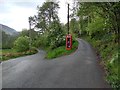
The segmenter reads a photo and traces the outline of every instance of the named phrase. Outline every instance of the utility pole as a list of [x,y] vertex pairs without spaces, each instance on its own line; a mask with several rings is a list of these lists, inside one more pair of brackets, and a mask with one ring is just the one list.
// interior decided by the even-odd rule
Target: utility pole
[[72,35],[69,34],[69,2],[68,4],[68,16],[67,17],[68,21],[67,26],[68,24],[68,35],[66,35],[66,50],[71,50],[72,48]]
[[68,36],[69,34],[69,2],[68,5],[68,18],[67,16],[68,20]]

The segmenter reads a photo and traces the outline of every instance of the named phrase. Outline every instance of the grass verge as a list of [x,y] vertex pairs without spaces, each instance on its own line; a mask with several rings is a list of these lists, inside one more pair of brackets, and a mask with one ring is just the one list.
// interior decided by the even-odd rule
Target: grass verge
[[119,87],[120,89],[120,80],[118,76],[120,75],[120,71],[119,73],[118,71],[120,68],[118,64],[119,63],[118,61],[118,57],[119,55],[117,54],[120,54],[119,51],[120,53],[120,48],[118,47],[118,43],[114,43],[116,42],[112,41],[112,38],[107,39],[109,38],[108,37],[104,38],[102,38],[99,40],[95,39],[91,39],[87,36],[88,37],[84,37],[82,38],[88,41],[88,42],[92,44],[92,46],[98,51],[96,52],[100,54],[98,55],[102,58],[100,58],[101,60],[100,65],[101,63],[102,67],[103,65],[106,72],[106,80],[112,87],[113,88],[116,90],[118,90]]
[[78,47],[78,41],[74,40],[76,41],[73,41],[72,49],[70,50],[66,50],[65,44],[64,46],[61,46],[52,50],[48,49],[46,49],[47,53],[45,58],[50,59],[51,59],[65,55],[68,55],[75,51]]
[[0,61],[3,61],[15,58],[27,55],[31,55],[37,53],[37,50],[35,48],[31,48],[30,50],[23,52],[18,52],[14,49],[2,49],[0,52],[1,52],[0,57],[1,55]]

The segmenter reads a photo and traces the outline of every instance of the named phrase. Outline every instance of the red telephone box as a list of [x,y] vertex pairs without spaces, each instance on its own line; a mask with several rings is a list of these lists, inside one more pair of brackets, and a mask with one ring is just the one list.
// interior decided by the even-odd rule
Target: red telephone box
[[66,34],[66,50],[71,50],[72,46],[72,35],[68,34],[67,36]]

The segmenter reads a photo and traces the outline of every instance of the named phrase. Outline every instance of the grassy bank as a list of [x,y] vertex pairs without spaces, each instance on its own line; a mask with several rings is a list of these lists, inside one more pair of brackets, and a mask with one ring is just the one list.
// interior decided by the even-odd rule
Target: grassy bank
[[46,57],[48,59],[50,59],[58,57],[65,55],[71,54],[73,52],[78,48],[78,41],[74,40],[76,41],[73,41],[72,49],[70,50],[66,50],[65,44],[64,46],[61,46],[52,50],[48,48],[49,49],[46,49],[47,54]]
[[[72,49],[70,50],[66,50],[65,44],[64,46],[60,46],[60,47],[54,49],[50,49],[48,46],[45,50],[47,53],[45,58],[50,59],[56,58],[61,56],[70,54],[74,52],[75,52],[75,51],[78,47],[78,41],[74,40],[73,39]],[[37,53],[37,51],[34,47],[33,49],[23,52],[18,52],[14,49],[4,49],[0,50],[0,56],[3,58],[0,58],[0,61],[8,60],[11,59],[23,56],[27,55],[31,55]]]
[[37,53],[37,50],[35,48],[31,48],[33,49],[23,52],[18,52],[14,49],[2,49],[0,52],[1,52],[1,56],[0,61],[3,61],[15,58],[27,55],[31,55]]
[[120,51],[120,48],[118,47],[118,43],[113,41],[111,37],[110,39],[109,36],[104,37],[98,40],[99,39],[91,39],[91,38],[87,36],[88,37],[84,37],[84,39],[88,41],[88,42],[92,44],[92,46],[96,49],[97,53],[97,54],[100,58],[101,60],[100,64],[103,65],[106,72],[106,79],[109,84],[114,88],[116,89],[120,88],[120,80],[118,76],[120,75],[120,72],[118,72],[118,68],[119,70],[120,68],[118,64],[118,51]]
[[2,61],[2,49],[0,49],[0,61]]

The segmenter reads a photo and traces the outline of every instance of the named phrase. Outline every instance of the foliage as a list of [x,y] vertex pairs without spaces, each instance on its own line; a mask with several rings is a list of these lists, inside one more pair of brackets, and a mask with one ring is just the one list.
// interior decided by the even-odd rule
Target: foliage
[[[84,37],[86,40],[90,42],[97,51],[97,53],[102,60],[101,62],[103,65],[106,71],[107,76],[106,79],[108,82],[112,87],[118,89],[116,88],[120,88],[119,82],[120,82],[118,77],[119,75],[118,71],[119,67],[118,62],[118,44],[111,41],[111,36],[109,39],[108,36],[110,35],[105,36],[107,37],[101,37],[101,38],[100,40],[92,38],[92,39],[89,37],[88,36]],[[104,39],[107,38],[106,40]]]
[[78,37],[80,34],[79,30],[80,26],[79,28],[79,22],[74,18],[72,18],[70,22],[70,33],[75,34],[77,34]]
[[34,39],[34,46],[39,47],[45,47],[43,48],[50,47],[52,49],[56,48],[62,45],[63,45],[63,44],[65,41],[65,36],[64,36],[65,34],[64,29],[62,25],[59,20],[59,18],[57,14],[58,14],[58,11],[59,7],[58,2],[44,2],[42,6],[41,7],[37,6],[38,14],[33,16],[34,17],[31,17],[29,18],[31,22],[34,27],[34,28],[38,29],[40,33],[39,34],[36,39],[35,41]]
[[21,33],[20,31],[20,36],[28,36],[29,38],[29,31],[26,29],[22,29]]
[[2,43],[2,49],[9,49],[13,47],[13,44],[15,40],[17,37],[18,36],[13,36],[6,34],[3,30],[2,32],[2,39],[1,37]]
[[36,15],[33,16],[35,17],[31,17],[30,20],[32,23],[34,27],[39,29],[41,33],[45,33],[43,32],[48,31],[50,30],[48,29],[50,24],[54,21],[59,21],[58,14],[57,16],[59,7],[58,2],[44,2],[42,6],[40,7],[41,6],[37,6],[38,14]]
[[20,35],[18,36],[26,36],[30,38],[31,38],[31,43],[32,41],[34,45],[34,41],[37,39],[38,33],[38,32],[33,29],[30,30],[24,29],[20,32]]
[[118,71],[117,73],[118,67],[118,59],[117,55],[118,47],[119,35],[120,23],[119,18],[120,20],[120,15],[119,10],[120,6],[119,2],[101,2],[103,3],[91,2],[86,3],[84,2],[80,2],[76,4],[78,4],[77,11],[77,16],[79,17],[80,29],[82,37],[83,37],[87,40],[96,48],[97,52],[98,53],[99,53],[105,68],[107,68],[107,80],[110,85],[115,89],[120,88],[119,82],[120,84],[120,82],[118,78]]
[[[57,1],[53,2],[46,2],[48,1],[44,2],[42,6],[37,6],[37,11],[38,9],[37,15],[31,16],[29,18],[30,30],[24,29],[21,31],[19,37],[15,40],[14,45],[14,47],[13,47],[16,51],[15,58],[18,54],[18,56],[21,56],[21,53],[27,54],[27,51],[29,54],[29,48],[31,51],[31,47],[30,49],[29,46],[33,47],[33,46],[37,48],[49,48],[49,52],[56,51],[55,57],[59,56],[60,55],[64,54],[64,51],[67,53],[73,52],[75,50],[73,49],[71,50],[67,52],[68,51],[65,51],[65,36],[67,29],[66,31],[66,26],[64,24],[60,23],[59,16],[58,18],[58,13],[59,5]],[[79,27],[78,22],[74,19],[72,23],[71,21],[71,34],[73,34],[79,32]],[[3,59],[7,58],[7,56],[11,58],[14,57],[14,54],[8,53],[6,57],[6,55],[3,55]],[[59,46],[59,50],[55,50],[58,48]],[[76,47],[78,46],[76,45],[75,45]],[[64,46],[64,50],[63,49]],[[75,25],[72,25],[73,24]],[[38,31],[35,31],[36,30]],[[73,46],[74,48],[74,45]]]
[[43,35],[41,35],[38,37],[37,38],[34,42],[33,46],[35,46],[37,48],[44,48],[48,46],[47,43],[47,37]]
[[52,50],[47,50],[47,53],[46,58],[49,59],[55,58],[60,56],[67,55],[75,51],[78,47],[78,42],[77,41],[73,41],[73,45],[71,50],[67,50],[65,49],[65,45],[63,46],[61,46]]
[[118,69],[119,69],[118,66],[118,54],[117,52],[107,64],[108,70],[109,70],[107,78],[107,81],[111,84],[113,88],[119,88],[120,87],[120,83]]
[[16,41],[14,43],[14,49],[15,49],[19,52],[21,52],[29,50],[29,37],[25,36],[20,36],[22,37],[18,37]]
[[35,48],[31,48],[30,50],[23,52],[17,52],[17,50],[13,49],[3,49],[2,52],[2,58],[0,58],[0,60],[4,61],[7,60],[14,58],[21,57],[21,56],[30,55],[37,53],[37,50]]
[[61,25],[58,21],[56,21],[52,23],[51,24],[49,28],[50,30],[48,35],[47,36],[48,45],[50,45],[50,48],[53,49],[63,45],[65,41],[65,35]]
[[[89,24],[86,28],[87,33],[89,33],[89,35],[92,39],[93,37],[99,39],[100,39],[101,35],[102,35],[107,32],[105,30],[104,19],[103,18],[97,17],[98,18],[94,18],[91,24],[90,22]],[[96,28],[96,26],[97,26],[97,27]]]

